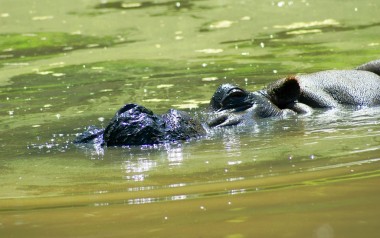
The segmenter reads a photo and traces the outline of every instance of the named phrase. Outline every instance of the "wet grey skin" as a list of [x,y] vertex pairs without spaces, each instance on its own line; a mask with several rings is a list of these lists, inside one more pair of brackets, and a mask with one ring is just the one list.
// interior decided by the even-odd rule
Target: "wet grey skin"
[[[262,90],[254,92],[249,92],[235,85],[229,84],[220,85],[211,99],[209,107],[210,119],[207,124],[210,128],[230,126],[241,124],[246,124],[260,118],[291,115],[294,114],[291,110],[277,106],[271,101],[269,96],[265,90]],[[299,93],[290,91],[290,94]],[[294,87],[296,91],[300,87]]]
[[232,84],[224,84],[219,87],[211,98],[209,109],[211,116],[207,124],[212,128],[244,124],[250,124],[259,118],[276,117],[286,117],[290,115],[305,114],[312,113],[313,109],[320,108],[342,108],[346,106],[361,107],[371,107],[380,105],[380,60],[375,60],[362,65],[352,70],[332,70],[322,71],[310,74],[301,74],[280,79],[270,84],[264,89],[254,92],[249,92]]
[[101,129],[91,126],[83,133],[78,136],[74,141],[75,144],[97,144],[103,146],[116,146],[139,145],[149,145],[175,142],[187,140],[205,135],[206,132],[199,121],[191,117],[185,112],[177,110],[171,109],[166,113],[162,115],[156,115],[150,110],[142,106],[135,104],[127,104],[118,110],[105,129]]
[[206,135],[206,129],[239,125],[247,125],[255,123],[256,119],[274,117],[287,117],[292,115],[312,113],[314,108],[341,108],[345,106],[362,107],[370,107],[380,105],[380,60],[375,60],[362,65],[352,70],[330,70],[307,74],[301,74],[280,79],[270,84],[262,90],[251,92],[245,90],[235,85],[229,84],[220,85],[211,98],[208,110],[208,116],[204,124],[190,116],[185,112],[172,109],[162,115],[156,115],[150,110],[142,106],[134,104],[127,104],[118,110],[105,129],[90,127],[75,139],[74,143],[79,144],[93,143],[105,146],[147,145],[178,142]]

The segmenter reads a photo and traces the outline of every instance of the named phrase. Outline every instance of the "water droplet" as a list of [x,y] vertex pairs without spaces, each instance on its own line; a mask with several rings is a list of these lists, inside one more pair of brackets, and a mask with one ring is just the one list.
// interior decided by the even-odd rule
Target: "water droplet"
[[277,3],[278,8],[279,7],[283,7],[285,4],[285,2],[283,1],[281,1]]

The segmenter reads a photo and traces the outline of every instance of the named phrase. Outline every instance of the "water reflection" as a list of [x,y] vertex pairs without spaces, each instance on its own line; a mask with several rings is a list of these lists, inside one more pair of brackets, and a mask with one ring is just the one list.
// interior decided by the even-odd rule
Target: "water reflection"
[[177,146],[179,147],[172,148],[168,148],[167,151],[167,157],[170,166],[177,166],[181,165],[184,159],[183,150],[182,146],[180,145]]
[[79,149],[83,150],[87,157],[91,159],[92,160],[100,160],[104,159],[105,155],[105,149],[100,143],[96,143],[94,144],[88,144],[76,145]]
[[[42,154],[49,153],[62,152],[62,153],[66,152],[70,149],[70,145],[71,143],[70,138],[73,136],[69,134],[58,133],[56,134],[52,134],[50,139],[43,139],[42,136],[38,135],[35,137],[34,142],[31,142],[27,143],[26,148],[30,152],[28,153],[35,152],[39,154],[42,153]],[[40,125],[33,125],[32,128],[36,128],[36,129],[40,128]]]
[[242,194],[247,192],[246,189],[231,189],[233,190],[229,190],[228,193],[229,195],[233,195]]
[[141,198],[129,199],[126,203],[130,205],[136,205],[147,204],[155,202],[158,202],[159,200],[159,198],[154,198],[148,197],[150,198]]
[[168,1],[164,2],[148,1],[130,2],[128,3],[124,1],[117,1],[113,2],[103,1],[99,4],[94,7],[96,9],[116,9],[125,10],[144,9],[158,7],[167,7],[167,11],[170,12],[182,10],[191,10],[194,6],[194,0],[190,1],[191,0],[182,0],[178,1]]
[[145,157],[137,158],[137,160],[135,161],[124,161],[123,164],[123,168],[125,172],[125,174],[124,179],[138,182],[139,181],[143,181],[149,176],[147,172],[148,172],[154,168],[157,167],[157,162]]
[[236,157],[240,156],[240,150],[241,146],[240,141],[240,137],[238,134],[234,133],[228,133],[225,135],[223,135],[223,139],[224,149],[226,150],[228,157]]
[[[166,144],[168,145],[156,146],[149,148],[145,148],[143,153],[138,152],[137,155],[133,153],[139,149],[137,148],[114,148],[120,150],[128,150],[129,158],[122,162],[122,167],[125,174],[123,179],[137,182],[141,182],[146,180],[149,176],[150,172],[154,171],[160,167],[170,167],[174,166],[176,167],[181,166],[184,160],[183,145],[179,144],[173,144],[175,145]],[[181,187],[186,185],[183,183],[169,185],[168,187]],[[158,159],[156,155],[161,155],[163,159]],[[152,152],[151,155],[148,150]]]
[[[142,237],[171,237],[172,227],[183,227],[182,237],[202,236],[201,231],[209,236],[232,237],[304,236],[299,231],[315,232],[317,238],[343,236],[342,231],[357,230],[374,237],[377,219],[378,181],[367,179],[379,177],[379,114],[361,111],[350,114],[334,115],[333,111],[308,118],[293,119],[285,123],[268,123],[257,131],[225,131],[211,135],[211,139],[196,143],[149,148],[110,148],[96,147],[78,151],[70,143],[76,128],[107,121],[123,103],[133,101],[162,112],[170,107],[196,107],[209,98],[219,83],[234,82],[255,90],[281,74],[319,69],[352,67],[357,63],[376,57],[378,24],[375,19],[377,6],[373,0],[365,3],[330,1],[325,2],[340,8],[332,16],[340,22],[326,21],[326,4],[310,0],[310,7],[303,7],[308,1],[241,1],[234,3],[226,1],[157,0],[129,1],[112,0],[78,1],[74,5],[58,0],[55,8],[49,8],[48,1],[33,1],[31,12],[24,12],[27,6],[16,8],[14,1],[3,1],[2,6],[7,12],[0,12],[2,27],[0,52],[1,84],[5,82],[9,85],[0,88],[1,150],[1,180],[2,208],[0,227],[5,237],[37,237],[46,234],[46,229],[57,235],[91,236],[90,232],[103,236],[138,234]],[[308,19],[303,19],[297,12],[308,12]],[[162,202],[166,203],[135,206],[128,205]],[[103,209],[87,207],[90,202]],[[38,159],[15,159],[21,157]],[[122,202],[128,206],[118,207]],[[164,219],[172,224],[163,224]]]

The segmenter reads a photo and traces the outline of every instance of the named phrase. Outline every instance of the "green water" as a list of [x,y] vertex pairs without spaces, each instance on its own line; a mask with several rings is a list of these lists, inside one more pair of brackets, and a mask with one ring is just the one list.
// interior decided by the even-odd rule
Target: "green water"
[[348,69],[379,57],[380,45],[379,3],[375,1],[324,1],[309,0],[285,1],[247,1],[205,0],[162,1],[28,0],[1,0],[0,12],[0,237],[213,237],[236,238],[259,237],[379,237],[380,208],[378,204],[380,175],[380,108],[371,109],[319,112],[311,116],[278,120],[264,120],[249,128],[238,128],[210,133],[206,138],[177,144],[149,147],[115,148],[77,148],[70,142],[89,125],[105,126],[116,110],[126,103],[139,103],[158,113],[163,113],[170,108],[183,109],[200,118],[215,88],[222,83],[234,83],[253,91],[276,79],[300,72],[305,73],[334,68]]

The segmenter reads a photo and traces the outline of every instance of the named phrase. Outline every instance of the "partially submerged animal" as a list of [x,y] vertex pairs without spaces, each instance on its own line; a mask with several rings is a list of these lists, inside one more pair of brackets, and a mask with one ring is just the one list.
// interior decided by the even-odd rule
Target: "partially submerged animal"
[[266,88],[253,92],[249,92],[232,84],[223,84],[217,89],[212,98],[210,104],[210,109],[217,114],[209,124],[212,127],[219,126],[228,126],[240,124],[248,120],[253,120],[259,118],[309,113],[313,111],[313,108],[338,108],[347,105],[358,107],[369,107],[380,105],[380,60],[376,60],[360,66],[353,70],[332,70],[322,71],[310,74],[301,74],[280,79],[270,84]]
[[156,115],[150,110],[142,106],[135,104],[127,104],[118,110],[105,129],[101,129],[94,127],[90,127],[83,133],[77,137],[74,143],[94,143],[107,146],[140,145],[147,145],[186,140],[206,134],[205,130],[202,126],[199,121],[192,118],[185,112],[177,110],[171,109],[166,113],[162,115]]
[[127,104],[118,111],[104,130],[92,127],[76,138],[75,143],[96,143],[107,146],[140,145],[165,143],[186,140],[202,136],[206,134],[205,128],[223,127],[251,123],[259,118],[278,117],[300,114],[311,113],[314,108],[339,108],[344,106],[369,107],[380,105],[380,60],[375,60],[362,65],[352,70],[332,70],[322,71],[310,74],[301,74],[280,79],[270,84],[262,90],[250,92],[232,84],[224,84],[218,87],[211,99],[209,106],[210,119],[204,124],[197,120],[192,118],[185,112],[171,109],[166,114],[157,115],[145,107],[134,104]]

